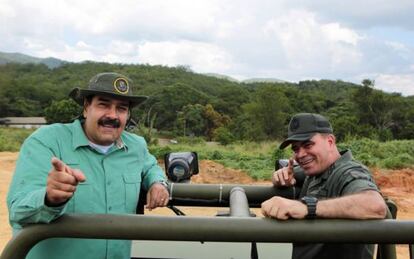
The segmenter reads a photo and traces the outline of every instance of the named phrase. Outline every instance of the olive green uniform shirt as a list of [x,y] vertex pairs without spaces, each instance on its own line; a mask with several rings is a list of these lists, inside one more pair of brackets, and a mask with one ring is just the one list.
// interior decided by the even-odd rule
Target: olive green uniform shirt
[[[120,214],[135,213],[141,186],[147,190],[155,182],[165,180],[163,171],[158,165],[156,159],[148,152],[145,140],[141,137],[124,131],[115,145],[104,155],[91,147],[79,120],[69,124],[55,124],[43,127],[34,132],[24,143],[20,152],[7,200],[10,221],[14,234],[26,224],[35,223],[48,223],[56,219],[65,213],[79,213]],[[53,238],[38,243],[30,252],[28,258],[40,259],[69,258],[77,259],[84,258],[99,259],[108,258],[130,258],[131,240],[70,239],[66,238]],[[46,184],[48,173],[51,169],[51,159],[54,155],[72,168],[80,169],[86,175],[86,181],[78,185],[73,197],[66,203],[59,207],[49,207],[45,205]]]
[[[315,176],[307,176],[301,190],[300,197],[307,196],[312,196],[316,197],[320,200],[334,198],[369,190],[379,191],[368,169],[361,164],[353,160],[351,151],[341,152],[341,157],[323,173]],[[342,258],[346,259],[351,258],[355,259],[364,258],[372,258],[372,246],[361,244],[310,244],[294,243],[293,250],[292,259],[306,258],[325,259],[333,258],[338,259]]]

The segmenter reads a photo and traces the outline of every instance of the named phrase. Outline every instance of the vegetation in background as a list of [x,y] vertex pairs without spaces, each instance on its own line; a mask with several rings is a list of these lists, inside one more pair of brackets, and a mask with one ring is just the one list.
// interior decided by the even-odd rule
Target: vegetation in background
[[4,128],[0,127],[0,152],[6,151],[15,152],[19,151],[20,147],[24,141],[33,131],[32,129],[28,129],[8,128]]
[[86,87],[90,78],[97,73],[108,71],[114,71],[128,76],[134,81],[135,93],[150,96],[149,100],[132,112],[132,116],[140,126],[155,130],[148,132],[150,138],[154,131],[166,131],[175,136],[194,136],[229,144],[235,141],[257,141],[280,140],[285,136],[288,120],[294,114],[300,112],[311,112],[323,114],[331,120],[339,141],[354,137],[364,137],[384,141],[396,139],[414,139],[414,96],[404,97],[399,94],[383,92],[375,88],[374,80],[365,79],[359,85],[338,80],[308,80],[297,83],[277,82],[258,82],[242,83],[195,73],[183,66],[171,67],[159,66],[114,64],[92,62],[68,63],[52,69],[42,64],[13,64],[0,65],[0,117],[17,116],[45,116],[50,123],[64,121],[77,116],[79,112],[74,104],[66,97],[73,87]]
[[[290,149],[281,150],[278,148],[280,143],[276,141],[254,142],[243,141],[224,145],[214,142],[206,142],[202,137],[180,137],[176,139],[177,144],[172,143],[165,146],[158,145],[155,137],[149,146],[150,152],[160,159],[162,159],[166,153],[173,152],[194,151],[198,153],[200,160],[205,159],[216,161],[228,167],[236,169],[240,169],[246,172],[255,179],[269,179],[274,169],[276,159],[282,159],[291,157],[292,153]],[[361,139],[350,139],[344,142],[338,144],[339,150],[349,149],[352,151],[355,158],[370,167],[396,169],[413,167],[414,163],[414,140],[397,140],[382,142],[375,140],[365,138]],[[33,131],[28,129],[4,128],[0,128],[0,151],[8,151],[17,152],[23,142]]]
[[[239,142],[224,146],[219,144],[209,143],[203,142],[196,138],[194,141],[190,138],[178,140],[178,144],[171,144],[164,146],[150,145],[150,151],[161,160],[166,153],[173,152],[194,151],[198,153],[200,159],[206,159],[213,160],[231,168],[240,169],[246,172],[255,179],[270,179],[271,174],[274,170],[276,160],[289,158],[293,155],[290,149],[281,150],[278,148],[280,143],[275,141],[257,142]],[[397,140],[384,142],[368,139],[353,139],[346,142],[337,144],[340,150],[350,149],[357,160],[372,168],[376,168],[397,169],[413,167],[414,163],[414,140]]]

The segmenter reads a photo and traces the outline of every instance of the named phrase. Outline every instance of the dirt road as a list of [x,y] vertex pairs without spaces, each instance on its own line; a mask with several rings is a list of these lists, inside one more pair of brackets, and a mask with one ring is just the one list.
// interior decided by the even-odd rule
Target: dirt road
[[[383,194],[391,198],[397,203],[398,209],[398,219],[414,219],[414,169],[394,170],[384,170],[372,169],[375,178]],[[6,203],[6,198],[7,192],[15,166],[18,153],[4,152],[0,152],[0,252],[11,237],[11,229],[8,223],[8,215]],[[211,161],[200,161],[200,174],[192,178],[192,182],[199,183],[236,183],[247,184],[260,183],[247,176],[243,171],[226,168],[222,165]],[[215,208],[188,208],[186,207],[182,210],[189,215],[195,215],[214,216],[217,211]],[[398,258],[409,258],[407,246],[397,246]],[[167,209],[157,209],[148,214],[153,214],[172,215],[171,211]],[[270,182],[262,182],[259,184],[270,184]],[[255,210],[256,214],[260,214],[259,210]]]

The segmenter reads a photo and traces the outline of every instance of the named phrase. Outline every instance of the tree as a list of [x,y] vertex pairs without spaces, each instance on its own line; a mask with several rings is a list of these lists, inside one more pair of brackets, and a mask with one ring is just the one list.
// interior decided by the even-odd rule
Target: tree
[[396,110],[397,107],[395,102],[395,98],[381,91],[374,89],[374,81],[365,78],[362,82],[363,86],[362,86],[356,91],[354,95],[354,99],[357,109],[359,119],[359,123],[363,125],[366,124],[371,126],[376,130],[378,135],[380,139],[387,140],[390,136],[390,129],[394,123],[392,114],[397,111]]
[[204,117],[206,120],[206,127],[205,134],[208,139],[208,140],[212,140],[215,136],[214,134],[216,129],[220,127],[225,126],[230,122],[230,118],[228,116],[218,113],[211,104],[207,104],[205,107],[204,112]]
[[190,135],[200,136],[203,135],[206,127],[206,120],[204,114],[205,106],[198,104],[190,104],[185,106],[184,106],[182,110],[178,112],[177,116],[176,125],[177,130],[182,133],[183,136]]
[[82,111],[82,108],[76,103],[73,100],[69,99],[62,99],[64,100],[56,101],[52,101],[52,104],[48,107],[46,108],[45,113],[46,121],[49,123],[65,123],[73,121],[76,117],[80,115]]
[[[243,106],[243,109],[247,116],[250,124],[253,128],[248,130],[255,135],[250,135],[251,139],[257,140],[257,137],[264,135],[268,138],[281,138],[285,133],[285,125],[290,109],[288,100],[283,91],[280,91],[277,87],[269,85],[259,88],[255,94],[255,100]],[[258,132],[262,129],[262,133]]]

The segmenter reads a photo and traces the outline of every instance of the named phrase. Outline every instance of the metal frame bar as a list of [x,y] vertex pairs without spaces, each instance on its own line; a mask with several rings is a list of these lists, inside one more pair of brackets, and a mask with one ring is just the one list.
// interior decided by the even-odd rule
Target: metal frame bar
[[25,228],[9,242],[3,251],[0,259],[24,258],[34,245],[44,239],[58,237],[142,240],[208,241],[229,242],[279,242],[284,243],[297,242],[352,243],[409,244],[414,243],[414,221],[378,220],[297,220],[278,221],[273,219],[240,217],[185,217],[163,216],[125,215],[94,214],[74,215],[64,215],[53,223],[32,225]]
[[[389,244],[410,244],[410,253],[411,259],[414,240],[414,221],[400,220],[342,220],[338,219],[296,220],[281,221],[264,218],[253,218],[249,216],[249,204],[257,205],[266,199],[276,195],[292,198],[296,196],[294,188],[276,189],[270,186],[229,185],[171,184],[170,189],[170,203],[177,206],[176,201],[188,197],[199,200],[208,200],[212,204],[230,204],[231,217],[187,217],[101,214],[66,214],[50,224],[42,224],[30,225],[21,230],[7,245],[3,251],[0,259],[23,259],[34,245],[45,239],[62,237],[77,238],[141,240],[209,241],[226,242],[270,242],[289,243],[293,242],[328,243],[366,243]],[[395,258],[395,250],[389,249],[381,253],[381,258]]]

